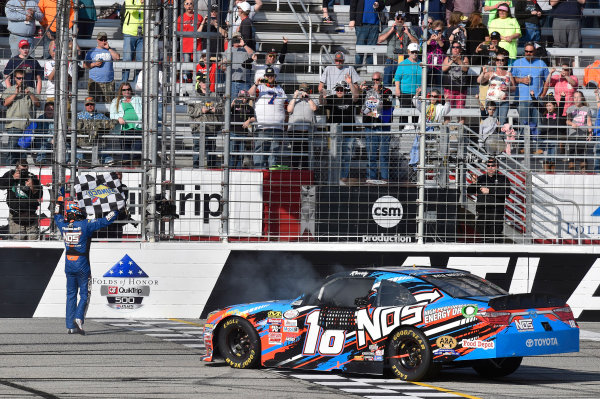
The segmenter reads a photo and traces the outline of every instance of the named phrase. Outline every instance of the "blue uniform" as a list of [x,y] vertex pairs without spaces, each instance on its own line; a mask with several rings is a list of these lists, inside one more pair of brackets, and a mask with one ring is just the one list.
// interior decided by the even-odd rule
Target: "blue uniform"
[[[91,273],[88,256],[93,232],[109,225],[116,220],[116,212],[111,212],[105,217],[100,219],[88,220],[82,220],[66,222],[62,215],[55,215],[55,222],[59,229],[64,239],[66,251],[65,270],[67,281],[66,322],[66,326],[69,330],[75,328],[74,319],[79,319],[84,320],[85,315],[89,301],[89,293]],[[77,296],[78,290],[80,299],[79,303],[77,303]]]

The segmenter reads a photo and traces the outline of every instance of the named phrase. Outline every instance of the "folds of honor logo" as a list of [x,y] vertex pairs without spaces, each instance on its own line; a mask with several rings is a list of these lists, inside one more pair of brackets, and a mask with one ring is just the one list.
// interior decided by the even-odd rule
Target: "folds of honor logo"
[[131,310],[141,308],[144,297],[150,296],[150,287],[158,285],[158,280],[152,279],[139,267],[137,263],[126,254],[123,258],[114,265],[104,274],[102,279],[95,279],[94,283],[100,284],[100,290],[101,296],[107,297],[107,303],[109,307],[120,310],[125,309]]

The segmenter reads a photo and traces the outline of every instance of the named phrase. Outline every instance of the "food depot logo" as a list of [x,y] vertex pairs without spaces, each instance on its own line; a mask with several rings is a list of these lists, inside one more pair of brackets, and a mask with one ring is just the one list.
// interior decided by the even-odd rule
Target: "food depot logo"
[[392,196],[383,196],[376,200],[373,205],[371,212],[373,220],[381,227],[386,228],[391,228],[398,225],[403,216],[403,208],[399,200]]
[[93,285],[100,285],[100,295],[106,297],[108,306],[114,309],[121,310],[134,310],[143,306],[142,302],[144,298],[150,296],[150,287],[158,285],[158,280],[151,279],[127,254],[112,267],[100,278],[95,278],[91,281]]

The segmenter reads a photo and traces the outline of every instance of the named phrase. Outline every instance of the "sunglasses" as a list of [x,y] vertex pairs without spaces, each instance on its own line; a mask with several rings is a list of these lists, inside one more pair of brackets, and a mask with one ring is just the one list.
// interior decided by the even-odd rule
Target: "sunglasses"
[[437,98],[440,96],[436,94],[432,94],[428,97],[433,98]]
[[132,91],[132,88],[122,88],[123,93],[125,91]]
[[31,48],[28,46],[23,46],[21,47],[20,48],[20,49],[24,50],[28,50]]
[[488,108],[488,112],[489,111],[495,112],[496,110],[496,108]]
[[532,50],[524,50],[524,53],[534,53],[534,51]]
[[504,62],[507,60],[503,59],[497,59],[494,61],[499,62]]
[[96,105],[92,103],[88,103],[84,105],[87,106],[89,106]]
[[452,46],[453,49],[460,49],[463,47],[459,46]]
[[376,81],[380,81],[383,79],[379,78],[374,78],[371,80]]
[[442,33],[442,30],[434,30],[434,32],[438,34]]
[[97,39],[98,41],[105,42],[107,41],[107,38],[100,38],[102,39]]
[[343,88],[339,87],[334,89],[336,90],[334,91],[339,92],[343,92],[344,90]]
[[418,54],[418,51],[410,51],[410,54]]
[[17,80],[23,80],[23,77],[21,76],[19,77],[15,76],[14,79]]

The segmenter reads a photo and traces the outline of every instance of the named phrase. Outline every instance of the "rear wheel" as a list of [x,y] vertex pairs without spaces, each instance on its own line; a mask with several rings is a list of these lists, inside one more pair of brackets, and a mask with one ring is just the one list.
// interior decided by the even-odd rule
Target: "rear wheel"
[[225,321],[218,336],[218,343],[221,355],[230,366],[236,368],[254,368],[258,366],[260,362],[260,340],[257,332],[253,326],[246,320],[238,317],[234,317]]
[[393,375],[404,380],[413,381],[418,381],[429,376],[434,369],[432,367],[432,351],[427,339],[424,334],[417,330],[412,328],[400,328],[391,335],[388,341],[386,352],[387,360]]
[[474,370],[481,376],[487,378],[494,378],[503,377],[511,374],[518,369],[522,361],[522,357],[509,357],[507,358],[488,359],[478,360],[473,366]]

